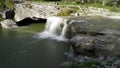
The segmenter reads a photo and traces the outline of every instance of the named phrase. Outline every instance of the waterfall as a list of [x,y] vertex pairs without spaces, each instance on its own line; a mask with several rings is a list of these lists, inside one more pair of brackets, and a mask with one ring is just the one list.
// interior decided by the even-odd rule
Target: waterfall
[[70,50],[69,51],[64,53],[66,56],[67,54],[68,60],[69,61],[73,61],[75,54],[72,46],[70,46]]
[[[65,38],[67,27],[68,26],[67,23],[67,19],[64,19],[60,17],[49,17],[47,20],[46,27],[45,25],[45,30],[42,32],[38,33],[36,37],[39,38],[44,38],[42,39],[49,38],[61,41],[67,41],[67,39]],[[61,26],[62,25],[64,26]]]
[[65,21],[64,26],[61,33],[61,37],[65,37],[67,29],[67,25],[68,27],[67,22],[68,21]]
[[61,24],[63,19],[58,17],[52,17],[48,18],[45,29],[45,31],[49,32],[49,33],[57,35],[57,29],[58,31],[60,27],[60,23]]

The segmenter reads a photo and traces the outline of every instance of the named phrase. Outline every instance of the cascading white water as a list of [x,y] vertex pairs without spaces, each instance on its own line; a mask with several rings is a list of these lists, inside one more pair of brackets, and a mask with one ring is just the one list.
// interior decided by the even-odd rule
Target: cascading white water
[[64,24],[61,34],[61,37],[65,37],[67,29],[68,23],[67,25],[67,21],[65,21]]
[[48,18],[45,29],[45,31],[49,32],[49,33],[57,35],[57,31],[58,31],[60,27],[60,23],[61,24],[63,19],[58,17],[52,17]]
[[[44,38],[42,39],[46,38],[50,38],[55,39],[61,41],[67,41],[67,39],[65,37],[66,32],[68,24],[67,26],[67,19],[64,19],[60,17],[49,17],[47,20],[46,27],[45,25],[45,30],[43,32],[39,33],[38,32],[37,38]],[[61,24],[63,24],[63,27],[61,27]]]

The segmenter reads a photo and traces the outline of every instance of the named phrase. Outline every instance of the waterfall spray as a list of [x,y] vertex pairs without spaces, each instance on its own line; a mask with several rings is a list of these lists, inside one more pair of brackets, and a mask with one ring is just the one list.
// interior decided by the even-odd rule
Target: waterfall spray
[[[61,41],[67,41],[67,39],[65,37],[67,29],[68,24],[67,23],[67,19],[64,19],[60,17],[49,17],[47,20],[46,27],[45,25],[45,30],[43,32],[39,33],[38,32],[37,38],[44,38],[42,39],[48,38],[55,39]],[[63,24],[63,27],[62,27],[59,25]],[[60,30],[61,28],[61,32]]]
[[65,37],[67,29],[68,24],[67,26],[67,20],[65,20],[63,28],[61,34],[62,37]]

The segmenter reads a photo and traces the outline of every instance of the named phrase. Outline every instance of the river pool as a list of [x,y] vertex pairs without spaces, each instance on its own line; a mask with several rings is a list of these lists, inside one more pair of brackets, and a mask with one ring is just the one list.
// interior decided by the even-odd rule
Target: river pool
[[57,40],[43,39],[38,39],[33,36],[38,32],[24,31],[25,29],[10,30],[2,29],[0,27],[0,68],[58,68],[59,64],[66,60],[66,56],[64,54],[69,48],[68,43],[64,42],[56,41]]

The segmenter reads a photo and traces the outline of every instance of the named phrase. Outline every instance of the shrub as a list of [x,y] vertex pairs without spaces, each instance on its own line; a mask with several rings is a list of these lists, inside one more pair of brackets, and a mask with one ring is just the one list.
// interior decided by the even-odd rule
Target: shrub
[[101,62],[97,61],[87,61],[79,64],[78,63],[70,65],[64,68],[98,68],[95,66],[100,66],[98,67],[103,68],[103,64],[102,66]]
[[6,8],[11,9],[9,10],[13,10],[14,9],[14,5],[12,1],[13,0],[6,0],[5,3]]
[[0,21],[4,20],[3,19],[2,15],[0,13]]
[[120,12],[120,8],[118,7],[110,7],[109,10],[113,12]]
[[2,11],[4,6],[4,0],[0,0],[0,11]]
[[60,10],[57,14],[57,16],[68,16],[72,13],[77,11],[76,10],[68,8],[64,8],[60,9]]

